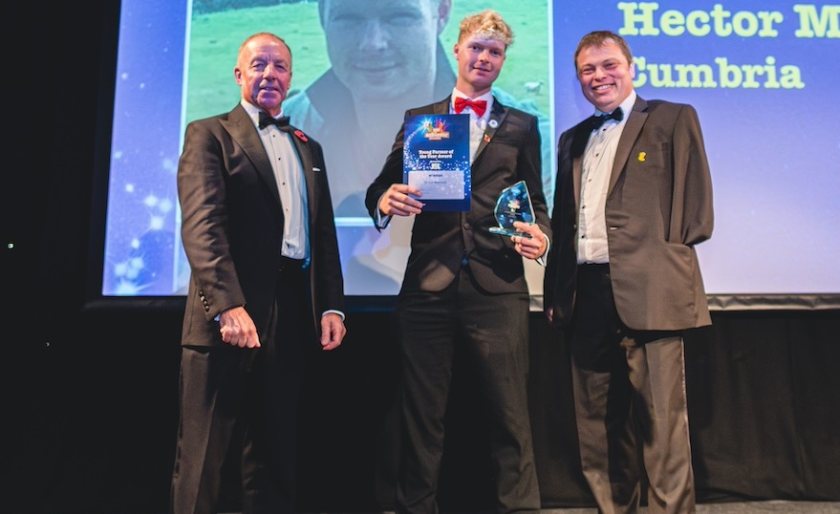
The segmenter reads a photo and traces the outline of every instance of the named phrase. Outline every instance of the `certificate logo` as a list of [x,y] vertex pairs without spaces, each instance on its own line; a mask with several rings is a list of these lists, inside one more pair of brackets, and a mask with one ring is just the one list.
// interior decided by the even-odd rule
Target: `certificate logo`
[[422,127],[423,131],[423,135],[427,140],[434,141],[439,141],[445,139],[449,139],[450,135],[445,123],[442,119],[437,119],[434,123],[430,120],[424,121]]

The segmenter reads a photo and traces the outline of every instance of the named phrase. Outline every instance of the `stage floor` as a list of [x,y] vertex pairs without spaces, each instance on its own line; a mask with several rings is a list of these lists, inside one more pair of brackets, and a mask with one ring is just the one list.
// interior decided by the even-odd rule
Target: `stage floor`
[[[772,501],[735,502],[704,504],[697,504],[697,514],[836,514],[840,514],[840,502],[811,502],[774,500]],[[540,514],[597,514],[597,508],[563,508],[561,509],[543,509]],[[381,512],[362,513],[358,512],[314,513],[310,514],[394,514],[393,512],[385,511]],[[639,514],[644,514],[648,512],[647,508],[642,508]],[[482,514],[477,512],[463,513],[453,513],[447,514]],[[237,513],[225,513],[229,514],[239,514]]]
[[[774,500],[773,501],[739,502],[725,503],[697,504],[697,514],[829,514],[840,514],[840,502],[799,502]],[[595,514],[598,510],[594,508],[572,508],[568,509],[543,509],[541,514]],[[642,508],[639,514],[644,514],[648,512],[646,508]]]

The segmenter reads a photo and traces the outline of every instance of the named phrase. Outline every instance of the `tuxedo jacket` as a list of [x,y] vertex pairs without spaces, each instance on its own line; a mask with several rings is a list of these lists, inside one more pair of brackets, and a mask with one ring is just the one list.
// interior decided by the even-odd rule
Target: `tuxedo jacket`
[[[611,173],[605,208],[611,283],[618,315],[627,327],[639,330],[680,330],[711,324],[700,270],[694,246],[711,237],[713,225],[712,189],[707,157],[696,111],[690,106],[661,101],[646,101],[638,97],[628,117],[619,141]],[[554,311],[555,323],[567,327],[573,315],[576,281],[576,241],[580,196],[581,162],[590,132],[588,124],[583,122],[561,134],[558,147],[558,171],[552,223],[554,238],[547,265],[544,287],[545,307]]]
[[[216,318],[223,310],[243,305],[253,320],[261,338],[265,333],[274,299],[282,248],[284,216],[275,176],[256,127],[244,108],[240,104],[229,113],[192,122],[188,125],[178,171],[178,191],[182,215],[182,240],[191,271],[182,335],[182,345],[214,346],[222,344]],[[312,298],[300,300],[311,302],[316,334],[320,334],[320,316],[327,309],[343,310],[343,284],[331,202],[322,149],[316,141],[298,131],[289,137],[299,157],[305,179],[308,207],[307,217],[310,252],[309,279]]]
[[[520,110],[506,107],[495,98],[484,135],[471,165],[471,199],[469,212],[423,212],[415,217],[411,241],[411,250],[401,288],[402,292],[440,292],[451,283],[463,265],[468,266],[479,286],[490,294],[527,292],[522,257],[515,251],[510,238],[489,232],[489,228],[498,225],[493,212],[501,190],[523,179],[529,190],[537,223],[547,236],[551,236],[541,177],[540,137],[537,118]],[[377,220],[378,201],[391,184],[403,182],[403,125],[380,173],[367,190],[365,204],[372,217]],[[407,111],[404,117],[426,114],[449,114],[451,96],[441,101]]]

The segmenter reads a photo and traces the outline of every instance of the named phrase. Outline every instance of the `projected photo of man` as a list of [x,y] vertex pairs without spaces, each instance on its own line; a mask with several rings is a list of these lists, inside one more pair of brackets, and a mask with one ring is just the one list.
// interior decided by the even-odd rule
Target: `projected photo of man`
[[[324,143],[328,165],[336,171],[331,178],[331,189],[337,217],[355,217],[368,215],[363,203],[365,187],[376,177],[383,158],[390,150],[393,134],[402,121],[401,114],[410,106],[423,105],[450,93],[455,82],[455,76],[439,37],[449,21],[453,6],[450,0],[318,0],[318,11],[331,66],[302,92],[289,98],[284,108],[295,124]],[[534,103],[517,101],[509,94],[493,90],[503,103],[538,114]],[[551,166],[547,144],[544,154],[544,166]],[[548,119],[542,115],[541,124],[547,135]]]
[[[330,186],[347,295],[396,295],[402,280],[410,246],[412,217],[395,220],[394,230],[382,238],[373,227],[363,201],[364,192],[379,171],[393,144],[393,136],[402,123],[402,112],[413,106],[428,104],[449,94],[455,83],[453,46],[458,36],[458,24],[451,21],[488,6],[501,11],[514,25],[526,27],[516,48],[506,75],[493,86],[493,95],[505,105],[537,116],[542,145],[541,150],[543,190],[552,199],[554,173],[552,136],[549,118],[550,104],[548,34],[549,4],[544,0],[281,0],[195,0],[192,4],[189,37],[185,121],[207,117],[228,107],[236,94],[226,77],[207,71],[219,68],[222,57],[228,58],[248,33],[263,30],[282,30],[291,46],[300,49],[294,79],[301,89],[291,89],[283,107],[291,122],[323,145],[326,166],[330,169]],[[181,255],[176,267],[184,277],[189,268]],[[541,289],[541,277],[529,282]],[[530,272],[541,274],[541,269],[529,268]]]
[[363,203],[364,188],[377,174],[383,155],[387,154],[394,129],[400,121],[396,113],[403,112],[407,105],[423,104],[451,89],[455,79],[438,38],[448,20],[451,0],[320,0],[318,4],[320,21],[324,31],[331,67],[302,93],[290,99],[287,111],[298,125],[318,139],[326,139],[327,159],[341,165],[331,189],[337,216],[357,216],[366,214]]

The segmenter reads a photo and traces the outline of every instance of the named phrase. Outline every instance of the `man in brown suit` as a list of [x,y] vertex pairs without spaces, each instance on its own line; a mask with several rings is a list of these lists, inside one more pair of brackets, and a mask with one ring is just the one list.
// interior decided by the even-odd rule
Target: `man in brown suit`
[[[552,222],[553,243],[549,256],[544,286],[546,315],[553,324],[565,330],[572,355],[572,376],[582,469],[602,513],[638,512],[641,476],[645,472],[650,485],[648,493],[649,513],[694,513],[695,504],[684,378],[683,331],[711,323],[694,245],[710,238],[713,225],[712,189],[707,159],[697,115],[692,106],[660,101],[645,101],[634,92],[632,56],[626,42],[616,34],[600,30],[582,37],[575,54],[576,70],[584,96],[596,109],[597,114],[563,133],[560,137],[557,184]],[[638,462],[637,441],[642,447],[643,462]]]

